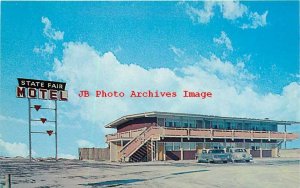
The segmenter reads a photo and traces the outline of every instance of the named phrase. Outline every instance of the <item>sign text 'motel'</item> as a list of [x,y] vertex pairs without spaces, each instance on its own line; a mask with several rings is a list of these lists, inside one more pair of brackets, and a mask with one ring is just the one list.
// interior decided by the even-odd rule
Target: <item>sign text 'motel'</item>
[[67,101],[68,97],[68,93],[65,89],[66,83],[60,82],[37,80],[30,79],[18,78],[18,86],[16,90],[16,95],[19,99],[20,98],[43,99]]

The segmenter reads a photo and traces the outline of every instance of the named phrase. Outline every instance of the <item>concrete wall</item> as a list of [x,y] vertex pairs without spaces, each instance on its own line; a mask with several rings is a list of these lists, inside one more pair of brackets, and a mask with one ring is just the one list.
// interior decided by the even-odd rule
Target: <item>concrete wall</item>
[[279,156],[282,158],[300,158],[300,149],[280,149],[279,152]]
[[110,156],[110,153],[109,148],[80,148],[78,149],[79,155],[79,160],[97,160],[95,161],[109,160]]

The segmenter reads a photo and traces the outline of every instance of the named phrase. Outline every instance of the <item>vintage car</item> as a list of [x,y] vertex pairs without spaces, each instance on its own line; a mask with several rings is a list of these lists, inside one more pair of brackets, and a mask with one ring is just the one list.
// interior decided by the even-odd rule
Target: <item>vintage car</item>
[[246,149],[242,148],[229,148],[228,151],[229,160],[233,162],[242,161],[246,162],[250,162],[250,160],[253,160],[252,155],[248,153],[247,153]]
[[215,163],[216,162],[220,162],[227,163],[228,161],[228,154],[226,154],[224,150],[220,149],[209,149],[207,150],[202,150],[202,151],[198,156],[198,162],[211,162]]

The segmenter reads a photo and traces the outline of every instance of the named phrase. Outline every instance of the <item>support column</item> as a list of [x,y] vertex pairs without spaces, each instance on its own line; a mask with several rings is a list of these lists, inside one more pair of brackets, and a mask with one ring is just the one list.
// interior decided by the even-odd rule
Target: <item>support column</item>
[[261,138],[260,147],[260,158],[264,157],[262,155],[262,140]]
[[163,160],[166,161],[166,155],[165,142],[163,144]]
[[158,141],[156,141],[155,146],[155,159],[157,162],[159,158],[158,155]]
[[181,138],[181,145],[180,149],[181,153],[181,160],[183,160],[183,149],[182,145],[183,141],[183,138]]
[[181,159],[179,160],[184,160],[183,157],[183,148],[180,148],[181,154]]
[[153,142],[152,138],[150,142],[151,148],[151,160],[152,162],[154,157],[153,154]]
[[286,124],[284,125],[285,127],[285,140],[284,138],[285,149],[287,149],[286,142],[286,135],[287,133]]

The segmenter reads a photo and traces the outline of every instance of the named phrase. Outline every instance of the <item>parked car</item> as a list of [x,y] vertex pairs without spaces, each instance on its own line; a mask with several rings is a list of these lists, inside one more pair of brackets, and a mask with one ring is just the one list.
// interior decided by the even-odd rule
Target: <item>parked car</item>
[[242,148],[229,148],[228,151],[229,160],[233,162],[239,161],[250,162],[250,160],[253,160],[252,155],[248,153],[247,153],[246,149]]
[[227,163],[228,161],[228,154],[226,154],[224,150],[220,149],[210,149],[208,150],[202,150],[202,154],[201,152],[198,157],[198,162],[220,162]]

